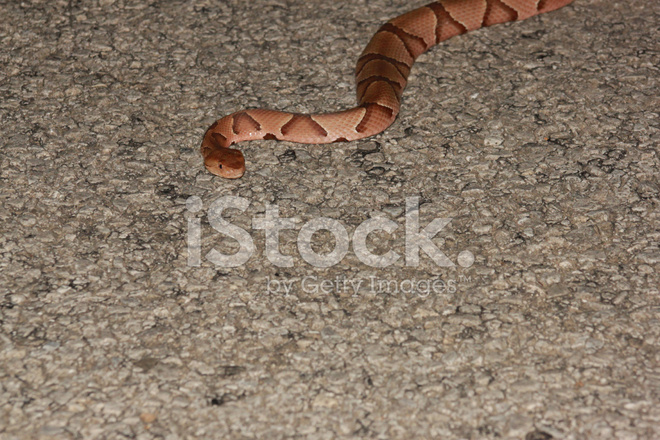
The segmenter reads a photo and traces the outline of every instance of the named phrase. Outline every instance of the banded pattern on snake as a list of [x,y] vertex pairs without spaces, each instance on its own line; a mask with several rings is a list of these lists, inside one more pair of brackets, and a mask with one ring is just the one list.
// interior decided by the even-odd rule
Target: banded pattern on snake
[[252,109],[242,110],[223,117],[210,126],[203,138],[201,150],[205,166],[211,173],[227,178],[240,178],[245,172],[244,155],[239,150],[228,147],[245,140],[270,139],[315,144],[351,141],[379,134],[393,123],[399,112],[402,94],[415,59],[434,45],[449,38],[466,32],[495,24],[524,19],[565,6],[574,0],[439,0],[392,19],[382,26],[372,38],[357,61],[356,72],[357,96],[358,105],[351,109],[338,112],[311,114],[298,114],[265,109]]

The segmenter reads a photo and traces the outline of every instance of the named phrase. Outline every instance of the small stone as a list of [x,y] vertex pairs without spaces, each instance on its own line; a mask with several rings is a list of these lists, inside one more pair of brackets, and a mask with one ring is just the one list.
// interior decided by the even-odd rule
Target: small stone
[[153,413],[146,412],[140,414],[140,420],[145,424],[150,424],[156,421],[157,419],[157,415]]

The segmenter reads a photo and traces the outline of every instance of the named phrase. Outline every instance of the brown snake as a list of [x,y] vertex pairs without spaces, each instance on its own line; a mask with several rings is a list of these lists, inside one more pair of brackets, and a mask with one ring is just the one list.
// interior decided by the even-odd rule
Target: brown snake
[[399,16],[384,24],[372,38],[357,61],[356,72],[357,96],[358,105],[351,109],[339,112],[312,114],[298,114],[265,109],[254,109],[242,110],[223,117],[210,126],[203,138],[201,150],[205,166],[211,173],[227,178],[239,178],[245,173],[245,160],[240,150],[227,148],[240,141],[262,139],[271,139],[313,144],[352,141],[380,133],[393,123],[399,111],[402,94],[415,59],[431,47],[451,37],[490,25],[529,18],[535,15],[557,9],[574,0],[440,0]]

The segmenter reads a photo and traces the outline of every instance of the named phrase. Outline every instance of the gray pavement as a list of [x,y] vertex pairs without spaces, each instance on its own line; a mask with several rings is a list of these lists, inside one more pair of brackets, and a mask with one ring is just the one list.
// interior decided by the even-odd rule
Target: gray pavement
[[[337,439],[660,439],[660,259],[659,2],[576,0],[573,6],[523,22],[489,28],[450,40],[421,57],[411,75],[399,119],[385,133],[363,141],[322,146],[263,141],[241,144],[249,169],[243,179],[228,182],[205,172],[197,149],[207,126],[221,115],[251,106],[299,112],[342,109],[354,105],[353,66],[364,45],[382,22],[424,2],[284,0],[127,1],[0,1],[0,439]],[[263,219],[277,210],[293,227],[280,232],[278,257]],[[430,241],[421,233],[431,221],[437,233]],[[374,253],[399,259],[373,260]]]

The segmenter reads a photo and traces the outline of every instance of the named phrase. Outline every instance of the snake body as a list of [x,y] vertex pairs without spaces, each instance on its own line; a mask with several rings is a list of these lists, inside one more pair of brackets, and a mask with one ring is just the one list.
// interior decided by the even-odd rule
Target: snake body
[[399,111],[402,93],[407,83],[407,79],[415,59],[434,45],[449,38],[466,32],[495,24],[524,19],[560,8],[574,0],[439,0],[392,19],[382,26],[372,38],[358,59],[356,68],[357,106],[346,111],[314,114],[298,114],[265,109],[252,109],[242,110],[223,117],[210,126],[203,138],[201,152],[206,167],[211,173],[227,178],[239,178],[245,173],[245,159],[239,150],[228,147],[245,140],[270,139],[315,144],[351,141],[371,136],[380,133],[393,123]]

